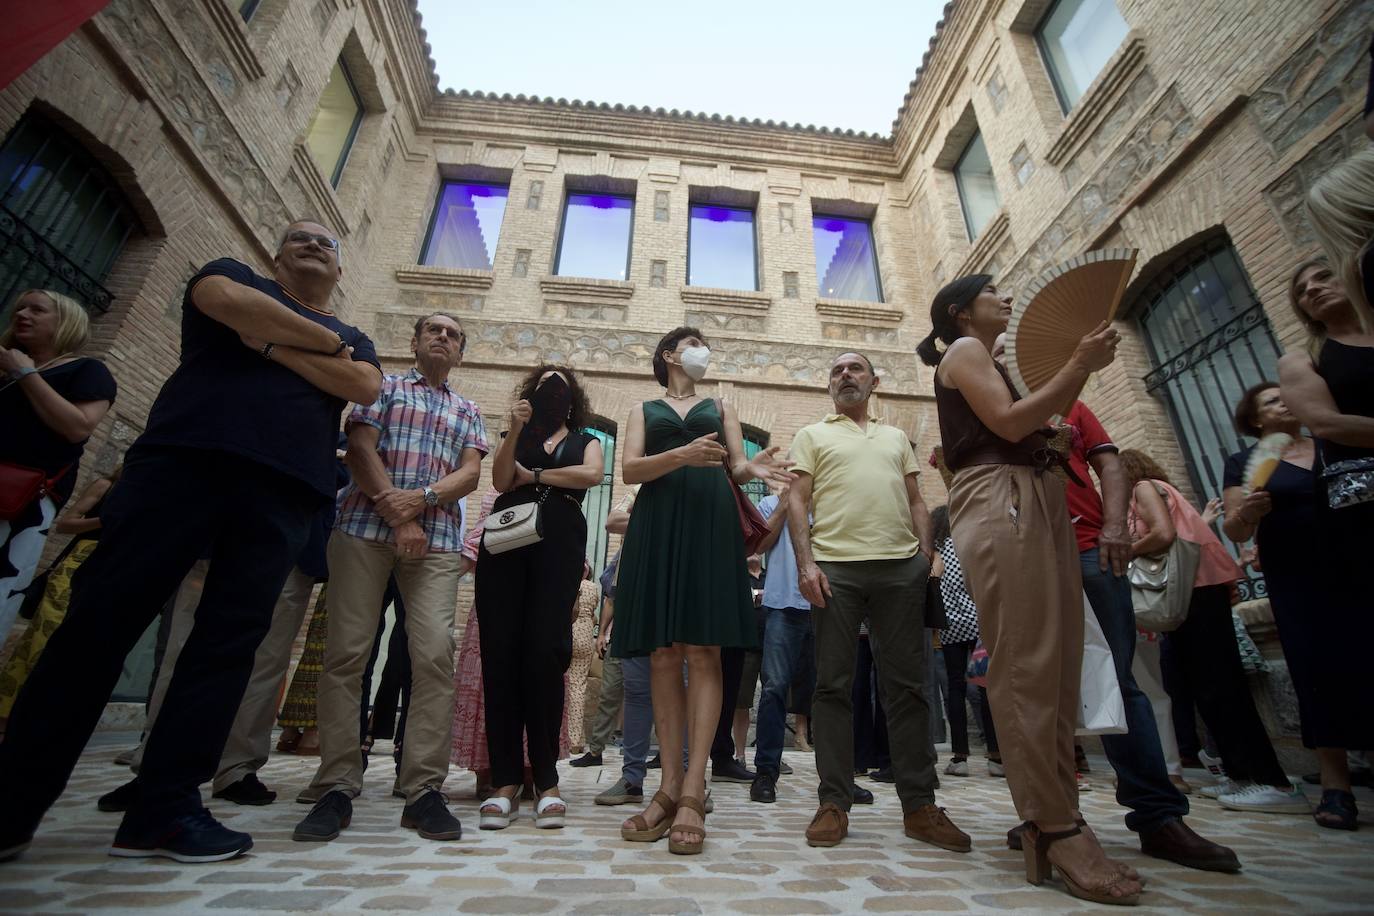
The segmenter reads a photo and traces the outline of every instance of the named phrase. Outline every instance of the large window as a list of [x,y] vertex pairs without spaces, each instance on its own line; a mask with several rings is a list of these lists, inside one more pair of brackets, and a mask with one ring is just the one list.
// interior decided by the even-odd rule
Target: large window
[[602,481],[588,490],[584,504],[584,511],[587,521],[586,556],[594,575],[599,575],[604,568],[607,560],[608,535],[605,524],[612,506],[617,426],[614,422],[602,417],[597,416],[592,419],[587,431],[601,442],[604,460],[604,468]]
[[691,286],[753,291],[758,289],[754,217],[753,210],[705,205],[692,205],[690,209],[687,283]]
[[1000,208],[1000,203],[988,152],[980,131],[972,138],[955,166],[955,175],[969,239],[975,240]]
[[603,194],[569,193],[564,210],[555,274],[562,276],[617,280],[628,280],[634,201],[631,197]]
[[[1186,253],[1159,274],[1143,294],[1136,313],[1143,330],[1153,368],[1145,379],[1147,389],[1164,397],[1197,494],[1203,501],[1221,495],[1223,461],[1246,444],[1231,425],[1231,414],[1242,393],[1250,386],[1277,377],[1278,348],[1262,307],[1235,252],[1225,237],[1216,238]],[[1246,597],[1253,597],[1261,587],[1259,579],[1241,583]]]
[[1062,107],[1066,113],[1074,106],[1120,45],[1129,28],[1112,0],[1057,0],[1036,29],[1036,35]]
[[870,223],[865,220],[818,215],[813,218],[814,245],[818,287],[821,297],[881,302],[882,296]]
[[45,287],[69,294],[87,306],[102,311],[108,308],[111,296],[101,285],[138,222],[122,193],[95,158],[47,118],[31,113],[22,118],[0,146],[0,327],[7,323],[6,311],[15,295],[24,288]]
[[426,240],[421,263],[428,266],[492,270],[500,229],[508,194],[508,187],[476,183],[444,182],[440,190]]
[[350,150],[363,116],[363,105],[344,61],[340,58],[336,61],[329,81],[320,98],[319,106],[308,128],[306,145],[334,187],[338,186]]

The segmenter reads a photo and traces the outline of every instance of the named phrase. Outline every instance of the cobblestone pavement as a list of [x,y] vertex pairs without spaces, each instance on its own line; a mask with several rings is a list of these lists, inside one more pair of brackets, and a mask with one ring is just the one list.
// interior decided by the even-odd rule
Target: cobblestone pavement
[[[234,862],[185,867],[162,859],[120,860],[105,855],[119,816],[97,812],[94,801],[128,776],[110,761],[134,736],[106,733],[92,744],[30,850],[18,861],[0,867],[0,910],[31,912],[213,912],[328,911],[332,916],[383,911],[486,913],[699,913],[782,914],[940,911],[1054,911],[1092,909],[1050,885],[1037,889],[1025,884],[1020,855],[1004,847],[1004,831],[1016,822],[1004,780],[989,778],[977,758],[972,778],[946,778],[938,800],[974,839],[973,853],[959,856],[904,838],[896,796],[890,785],[866,782],[878,797],[872,807],[855,807],[849,839],[834,849],[809,849],[802,836],[815,804],[814,759],[789,750],[784,758],[796,769],[780,783],[778,805],[750,804],[745,785],[715,784],[706,853],[696,857],[672,856],[665,841],[652,845],[621,842],[617,825],[637,809],[596,807],[592,797],[618,777],[618,757],[608,751],[605,769],[563,769],[563,788],[572,808],[566,830],[535,830],[527,813],[506,831],[478,831],[472,777],[454,770],[446,787],[466,830],[458,843],[429,842],[398,826],[401,801],[388,796],[394,773],[387,742],[379,742],[351,828],[332,844],[300,844],[289,839],[293,826],[307,809],[291,800],[312,774],[316,760],[276,754],[260,775],[282,798],[270,807],[248,808],[215,801],[211,810],[226,823],[254,834],[254,850]],[[1136,866],[1149,880],[1143,908],[1242,913],[1374,912],[1374,792],[1359,789],[1363,829],[1353,834],[1320,829],[1306,816],[1237,814],[1195,795],[1190,823],[1201,833],[1236,848],[1246,868],[1239,877],[1194,871],[1141,856],[1112,798],[1106,761],[1093,760],[1096,789],[1084,796],[1084,812],[1111,853]]]

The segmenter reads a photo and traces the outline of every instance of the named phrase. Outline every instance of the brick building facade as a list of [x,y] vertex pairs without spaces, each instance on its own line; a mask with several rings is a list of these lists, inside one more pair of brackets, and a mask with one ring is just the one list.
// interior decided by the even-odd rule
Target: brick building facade
[[[882,373],[881,409],[926,455],[938,439],[929,374],[911,353],[928,328],[928,301],[943,282],[966,273],[991,271],[1014,290],[1051,264],[1090,248],[1138,247],[1140,263],[1123,305],[1121,359],[1091,382],[1085,396],[1121,444],[1147,448],[1198,496],[1215,492],[1226,441],[1227,397],[1273,369],[1276,348],[1297,345],[1301,332],[1286,303],[1290,268],[1316,247],[1300,206],[1308,181],[1357,143],[1373,0],[1160,3],[1143,0],[957,0],[950,5],[887,136],[577,101],[441,92],[410,0],[117,0],[0,93],[0,135],[10,147],[21,128],[78,145],[121,198],[129,233],[99,281],[112,299],[96,318],[94,347],[120,381],[121,398],[92,441],[83,474],[108,469],[141,429],[152,401],[177,358],[181,289],[200,263],[228,253],[267,273],[280,228],[306,214],[337,230],[345,251],[337,311],[372,335],[389,370],[406,366],[413,320],[439,308],[461,317],[471,342],[456,383],[499,428],[518,375],[540,359],[569,362],[585,375],[602,431],[612,437],[638,400],[658,395],[648,368],[653,342],[679,323],[699,324],[715,348],[707,390],[733,399],[756,441],[782,445],[828,409],[823,387],[830,358],[842,348],[861,348]],[[449,181],[504,188],[505,207],[483,268],[424,266],[440,196]],[[623,276],[590,280],[558,270],[572,194],[631,199],[631,228]],[[687,282],[692,207],[722,207],[752,213],[755,289],[721,289]],[[814,216],[866,222],[880,294],[832,299],[816,267]],[[356,111],[336,161],[319,162],[320,109],[351,95]],[[52,243],[5,209],[6,269]],[[1092,16],[1098,48],[1084,51],[1054,24],[1075,10]],[[922,475],[932,502],[945,499],[938,475]]]

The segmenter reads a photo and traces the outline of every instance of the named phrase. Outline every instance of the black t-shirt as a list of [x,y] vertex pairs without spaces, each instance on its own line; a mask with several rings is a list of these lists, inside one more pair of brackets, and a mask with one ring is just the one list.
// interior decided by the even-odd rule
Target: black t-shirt
[[[54,485],[51,496],[59,508],[68,500],[74,488],[85,442],[71,443],[47,426],[37,414],[19,381],[10,382],[0,381],[0,430],[0,461],[40,469],[51,479],[59,473],[63,475]],[[41,371],[42,378],[63,398],[74,403],[115,400],[117,388],[114,378],[101,361],[90,358],[80,358]]]
[[197,283],[208,276],[223,276],[267,294],[296,313],[337,333],[354,349],[353,358],[379,367],[375,349],[367,335],[332,316],[304,307],[287,295],[276,281],[255,274],[247,265],[227,257],[210,262],[188,282],[183,300],[181,362],[158,394],[140,443],[215,450],[238,454],[301,480],[332,501],[336,492],[335,446],[345,400],[321,390],[284,366],[265,359],[244,344],[234,330],[206,315],[192,303],[191,294]]

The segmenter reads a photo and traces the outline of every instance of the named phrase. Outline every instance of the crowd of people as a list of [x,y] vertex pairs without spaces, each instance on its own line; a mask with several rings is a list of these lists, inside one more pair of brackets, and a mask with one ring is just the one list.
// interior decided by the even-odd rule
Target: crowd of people
[[[952,754],[942,774],[970,777],[969,699],[986,748],[987,774],[1005,778],[1021,822],[1006,835],[1037,886],[1057,870],[1072,895],[1115,905],[1139,901],[1143,878],[1104,849],[1082,815],[1078,725],[1085,632],[1098,630],[1110,653],[1124,726],[1101,736],[1127,822],[1146,854],[1195,868],[1235,873],[1239,858],[1191,829],[1168,697],[1187,697],[1205,720],[1221,806],[1260,812],[1309,812],[1308,800],[1286,775],[1249,693],[1232,614],[1242,567],[1217,537],[1214,521],[1264,577],[1300,707],[1303,743],[1317,754],[1322,797],[1313,815],[1323,828],[1356,828],[1348,753],[1374,747],[1373,694],[1353,655],[1374,640],[1355,580],[1374,519],[1374,150],[1343,162],[1312,189],[1307,208],[1327,255],[1299,264],[1290,284],[1293,311],[1311,339],[1235,405],[1236,432],[1261,444],[1226,458],[1224,504],[1197,509],[1152,454],[1119,447],[1076,393],[1114,360],[1120,334],[1103,322],[1046,385],[1022,397],[1001,361],[1013,298],[984,273],[955,279],[936,294],[919,357],[932,368],[949,505],[927,506],[912,443],[874,410],[882,379],[864,353],[842,352],[830,364],[829,409],[790,442],[749,455],[733,403],[700,393],[712,352],[699,329],[677,327],[658,342],[650,367],[665,396],[636,405],[627,420],[621,473],[631,491],[606,521],[623,546],[604,572],[587,565],[585,497],[606,466],[581,380],[570,366],[538,365],[521,378],[495,451],[481,410],[454,383],[467,341],[459,319],[437,312],[415,323],[410,370],[384,375],[371,340],[331,313],[341,248],[326,226],[303,220],[286,227],[269,278],[230,258],[209,262],[185,287],[181,362],[119,468],[92,481],[69,507],[84,446],[117,396],[110,372],[82,352],[90,332],[83,308],[52,290],[22,292],[0,341],[0,413],[10,434],[0,444],[0,637],[22,611],[32,619],[0,676],[0,780],[20,787],[0,828],[0,861],[20,855],[65,785],[135,642],[160,612],[165,646],[133,779],[100,803],[123,814],[110,854],[204,863],[242,855],[253,841],[210,815],[199,789],[236,804],[270,804],[277,796],[257,779],[279,722],[279,750],[320,755],[295,840],[327,843],[349,828],[374,736],[395,736],[400,825],[440,842],[463,835],[443,788],[452,763],[476,772],[481,829],[506,829],[529,798],[536,828],[560,828],[580,817],[560,794],[558,762],[579,747],[573,766],[601,765],[623,702],[622,775],[596,802],[644,805],[621,825],[621,838],[692,856],[707,847],[711,782],[747,782],[753,802],[777,801],[790,711],[799,747],[815,747],[819,805],[805,833],[810,846],[834,847],[847,837],[852,806],[873,799],[854,779],[872,766],[895,785],[907,837],[960,854],[971,840],[937,799],[936,726],[947,713]],[[1130,570],[1160,556],[1187,572],[1173,623],[1142,635]],[[1262,487],[1250,483],[1251,452],[1278,441],[1278,468]],[[473,572],[476,589],[460,647],[453,636],[460,577]],[[596,655],[604,657],[599,707],[584,730],[585,683]],[[285,704],[277,698],[313,594],[318,596]],[[370,690],[389,605],[396,616],[375,708]],[[489,457],[491,487],[470,525],[463,509]],[[49,531],[73,537],[41,577],[36,575]],[[752,772],[743,762],[756,683],[760,686]],[[739,488],[753,480],[773,489],[755,510]],[[658,767],[661,783],[645,805],[646,770]]]

